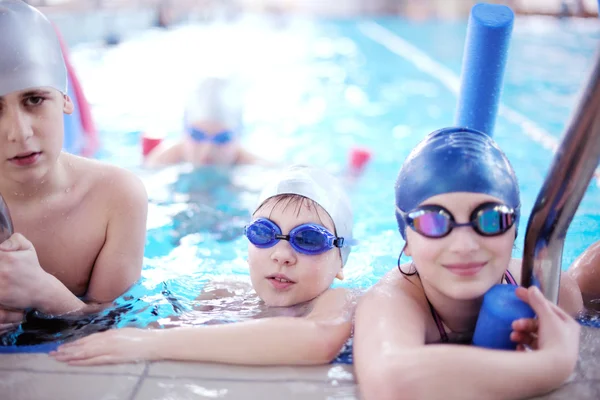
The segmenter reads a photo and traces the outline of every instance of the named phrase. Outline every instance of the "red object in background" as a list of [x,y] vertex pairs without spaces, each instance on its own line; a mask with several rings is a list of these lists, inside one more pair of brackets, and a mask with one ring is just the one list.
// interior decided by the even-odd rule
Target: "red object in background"
[[366,165],[370,160],[372,155],[371,151],[365,148],[354,148],[350,150],[350,166],[353,171],[358,172],[362,172],[362,171]]
[[157,146],[161,143],[163,139],[162,138],[152,137],[148,135],[144,134],[143,133],[141,138],[142,142],[142,155],[145,157]]
[[93,121],[91,110],[83,91],[74,69],[70,62],[68,48],[63,38],[56,25],[54,25],[55,31],[60,43],[61,48],[66,66],[68,75],[75,94],[79,110],[79,114],[82,128],[86,136],[85,144],[81,154],[85,156],[90,156],[94,154],[99,144],[96,127]]

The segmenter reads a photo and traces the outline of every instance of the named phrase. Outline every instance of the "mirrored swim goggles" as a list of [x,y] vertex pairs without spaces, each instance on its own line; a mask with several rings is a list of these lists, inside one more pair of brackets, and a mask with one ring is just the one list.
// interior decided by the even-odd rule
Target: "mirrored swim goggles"
[[288,235],[283,235],[279,226],[269,219],[263,218],[258,218],[245,227],[245,234],[249,241],[255,246],[259,248],[269,248],[277,244],[279,240],[284,240],[288,241],[293,249],[300,253],[308,255],[316,255],[321,254],[335,247],[339,248],[351,245],[342,237],[337,237],[324,227],[316,224],[303,224],[296,227],[291,230]]
[[482,204],[473,210],[467,223],[457,223],[449,210],[437,205],[424,205],[406,213],[396,207],[397,211],[411,228],[416,232],[428,238],[441,238],[447,236],[456,227],[471,226],[479,235],[487,237],[500,235],[508,231],[514,224],[518,215],[515,210],[503,204],[491,202],[487,202]]
[[214,135],[208,135],[205,131],[192,127],[188,127],[186,130],[190,137],[196,142],[204,142],[209,141],[217,145],[224,145],[232,141],[234,137],[233,131],[225,130],[220,132]]

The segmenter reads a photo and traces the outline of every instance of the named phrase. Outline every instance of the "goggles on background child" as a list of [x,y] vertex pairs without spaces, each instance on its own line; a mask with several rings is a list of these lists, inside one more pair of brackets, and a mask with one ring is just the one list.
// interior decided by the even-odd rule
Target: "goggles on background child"
[[291,230],[288,235],[283,235],[280,227],[271,220],[264,218],[258,218],[245,227],[245,234],[249,241],[255,246],[259,248],[269,248],[275,245],[280,240],[287,240],[295,251],[308,255],[316,255],[321,254],[335,247],[339,248],[348,246],[342,237],[337,237],[324,227],[316,224],[303,224],[296,227]]
[[447,236],[456,227],[471,226],[479,235],[488,237],[500,235],[509,230],[514,224],[516,220],[516,214],[515,210],[503,204],[490,202],[485,202],[472,211],[468,223],[457,223],[451,213],[443,207],[436,205],[425,205],[417,208],[407,213],[397,208],[398,212],[409,226],[416,232],[428,238],[441,238]]
[[191,138],[196,142],[202,142],[209,141],[217,145],[223,145],[228,143],[232,141],[234,137],[233,131],[225,130],[220,132],[214,135],[208,135],[206,132],[193,127],[188,127],[187,131]]

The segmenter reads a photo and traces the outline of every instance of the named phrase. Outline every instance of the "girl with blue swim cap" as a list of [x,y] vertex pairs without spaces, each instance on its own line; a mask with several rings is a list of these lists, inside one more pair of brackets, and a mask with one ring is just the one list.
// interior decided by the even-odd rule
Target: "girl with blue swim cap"
[[[343,279],[343,268],[348,258],[352,241],[353,216],[349,199],[340,181],[321,169],[303,166],[291,166],[267,183],[260,195],[252,219],[244,230],[248,241],[248,260],[251,290],[229,284],[216,290],[205,290],[199,300],[233,297],[234,292],[244,292],[241,316],[245,321],[214,325],[206,325],[155,330],[131,329],[119,329],[93,335],[60,347],[54,355],[57,360],[77,365],[86,365],[168,359],[259,365],[303,365],[328,363],[337,355],[350,336],[355,297],[348,289],[330,287],[335,278]],[[248,321],[248,304],[257,304],[261,311]],[[232,316],[237,305],[229,299],[227,314]]]
[[[515,284],[520,276],[520,261],[511,257],[521,209],[517,179],[507,157],[487,134],[462,128],[448,128],[431,133],[410,153],[401,168],[396,183],[396,216],[400,232],[405,241],[404,253],[412,258],[412,262],[393,269],[362,298],[357,309],[355,324],[354,354],[357,376],[364,399],[417,398],[506,399],[529,397],[547,392],[561,385],[573,371],[578,354],[579,325],[569,314],[545,299],[537,288],[517,288],[517,296],[536,311],[538,319],[520,319],[513,322],[511,340],[537,349],[530,352],[512,352],[445,344],[450,343],[470,343],[485,293],[498,283]],[[571,314],[581,308],[581,297],[574,282],[566,276],[561,281],[561,306]]]
[[208,77],[201,82],[192,94],[185,109],[183,138],[174,143],[164,142],[152,149],[145,157],[144,164],[149,167],[159,167],[186,162],[195,166],[212,165],[220,165],[253,164],[260,163],[260,159],[250,153],[241,146],[239,139],[240,132],[242,128],[242,111],[238,93],[233,93],[233,86],[230,80],[218,77]]

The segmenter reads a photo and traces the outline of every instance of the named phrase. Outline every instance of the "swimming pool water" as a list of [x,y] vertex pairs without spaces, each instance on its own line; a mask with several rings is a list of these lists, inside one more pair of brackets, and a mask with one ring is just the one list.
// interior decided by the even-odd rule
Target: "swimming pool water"
[[[240,80],[246,106],[244,144],[261,157],[282,163],[303,162],[325,166],[343,176],[351,147],[367,146],[374,156],[361,177],[348,184],[355,211],[355,236],[362,242],[350,255],[342,285],[366,289],[395,266],[402,243],[394,217],[394,179],[403,159],[426,133],[452,124],[457,99],[451,85],[459,78],[466,22],[413,22],[399,19],[320,21],[291,19],[285,27],[250,18],[232,25],[189,25],[167,30],[152,30],[128,39],[117,47],[79,46],[71,52],[101,133],[102,148],[96,157],[135,170],[146,182],[150,198],[148,230],[143,277],[118,303],[121,313],[114,310],[107,324],[146,326],[184,310],[190,310],[200,289],[216,276],[233,276],[243,280],[248,274],[245,262],[246,243],[241,234],[265,175],[274,172],[256,167],[239,168],[231,172],[218,170],[194,171],[182,166],[155,172],[141,170],[140,132],[176,134],[181,126],[181,112],[188,92],[197,78],[209,72],[234,72]],[[517,18],[508,59],[502,103],[525,120],[499,116],[494,136],[515,167],[522,191],[522,212],[520,232],[525,232],[526,222],[553,156],[548,148],[558,142],[584,80],[600,36],[600,26],[589,21]],[[598,183],[592,182],[567,234],[563,259],[563,270],[596,239],[600,228]],[[105,329],[106,313],[101,315],[99,328],[86,328],[84,324],[70,325],[63,338],[85,334],[87,329]],[[410,51],[391,51],[385,44],[398,39],[417,48]],[[513,256],[521,257],[524,237],[520,234]],[[533,124],[547,139],[535,139],[529,133]],[[220,310],[226,313],[226,302]]]

